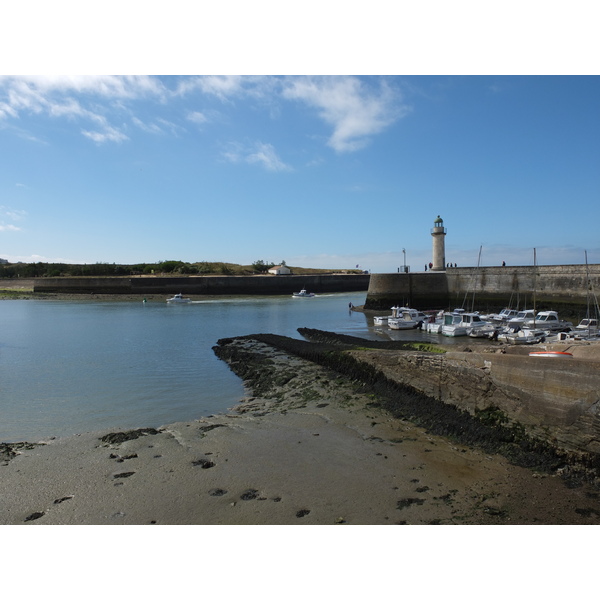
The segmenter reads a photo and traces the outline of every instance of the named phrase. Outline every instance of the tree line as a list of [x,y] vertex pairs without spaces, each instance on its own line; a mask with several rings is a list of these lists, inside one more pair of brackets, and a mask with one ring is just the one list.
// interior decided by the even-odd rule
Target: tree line
[[163,275],[163,274],[176,275],[247,275],[266,272],[275,265],[263,260],[258,260],[248,266],[222,262],[208,262],[204,261],[193,263],[175,260],[166,260],[153,263],[126,264],[106,263],[84,264],[49,263],[40,262],[34,263],[0,263],[0,278],[70,277],[93,276],[97,277],[110,276]]

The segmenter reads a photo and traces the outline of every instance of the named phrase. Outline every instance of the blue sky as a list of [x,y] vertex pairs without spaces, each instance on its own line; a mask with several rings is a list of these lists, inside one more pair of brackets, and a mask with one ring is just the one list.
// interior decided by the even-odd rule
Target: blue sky
[[534,246],[540,264],[579,263],[587,249],[590,262],[600,262],[599,220],[600,160],[600,77],[591,76],[46,76],[0,77],[0,256],[8,260],[129,263],[165,260],[251,262],[259,259],[310,267],[352,268],[358,265],[373,272],[395,271],[405,260],[416,271],[432,258],[430,228],[438,214],[445,220],[447,260],[463,265],[475,265],[482,245],[482,265],[531,264]]
[[560,3],[546,3],[544,12],[523,3],[433,2],[417,5],[376,0],[366,14],[356,2],[304,2],[300,11],[263,0],[252,3],[228,2],[209,7],[173,0],[167,13],[157,4],[106,1],[97,7],[59,0],[54,3],[18,3],[6,8],[0,26],[0,258],[25,261],[136,263],[162,260],[252,262],[259,260],[309,267],[369,269],[373,272],[395,271],[405,261],[415,271],[431,260],[431,227],[438,214],[445,220],[447,261],[475,266],[482,245],[481,264],[532,264],[534,246],[540,264],[581,263],[587,249],[589,262],[600,263],[598,229],[600,178],[600,84],[595,20],[579,0],[566,12]]

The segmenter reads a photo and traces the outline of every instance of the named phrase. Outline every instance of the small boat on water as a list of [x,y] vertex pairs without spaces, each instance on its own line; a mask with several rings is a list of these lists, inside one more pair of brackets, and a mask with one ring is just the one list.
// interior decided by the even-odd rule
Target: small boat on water
[[572,354],[568,352],[556,351],[541,351],[537,352],[530,352],[529,355],[531,357],[546,357],[567,358],[573,358]]
[[294,292],[292,296],[292,297],[297,298],[310,298],[315,297],[315,293],[310,293],[305,289],[303,289],[299,292]]
[[172,298],[167,299],[167,303],[176,304],[186,304],[191,302],[191,298],[184,298],[182,294],[180,292],[179,294],[175,294]]

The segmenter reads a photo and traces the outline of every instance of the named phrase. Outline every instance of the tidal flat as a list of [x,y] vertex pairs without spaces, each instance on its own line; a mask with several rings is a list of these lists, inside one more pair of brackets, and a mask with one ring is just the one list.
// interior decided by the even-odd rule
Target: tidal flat
[[0,455],[0,489],[3,499],[0,524],[61,524],[212,525],[219,524],[312,525],[597,524],[600,517],[600,491],[590,482],[566,480],[560,470],[542,470],[518,466],[505,457],[436,433],[389,413],[376,395],[348,377],[250,336],[220,340],[217,352],[245,381],[248,395],[228,413],[152,428],[100,431],[24,445],[5,444]]

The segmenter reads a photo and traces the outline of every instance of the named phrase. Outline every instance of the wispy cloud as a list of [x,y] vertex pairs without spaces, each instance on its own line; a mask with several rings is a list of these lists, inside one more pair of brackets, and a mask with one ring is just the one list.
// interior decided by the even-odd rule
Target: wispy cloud
[[348,152],[358,150],[366,145],[371,137],[381,132],[410,111],[410,107],[402,102],[399,92],[393,89],[383,80],[378,80],[378,85],[374,87],[366,84],[359,77],[342,76],[338,77],[293,77],[286,80],[283,96],[287,99],[301,101],[317,109],[321,118],[333,128],[333,132],[327,143],[338,152]]
[[243,163],[260,165],[269,171],[279,172],[292,170],[292,168],[280,159],[275,149],[271,144],[261,142],[257,142],[250,147],[237,143],[231,143],[226,150],[222,152],[222,156],[228,161],[234,163]]
[[142,121],[137,117],[133,117],[132,122],[140,129],[148,133],[159,134],[163,133],[163,129],[155,123],[146,123]]
[[21,228],[15,226],[11,224],[7,225],[0,221],[0,232],[13,231],[21,231]]
[[[119,102],[144,98],[150,96],[163,100],[167,92],[159,78],[143,76],[80,76],[27,76],[23,77],[5,76],[0,78],[0,119],[18,118],[21,113],[45,114],[53,118],[63,118],[89,121],[95,125],[95,129],[85,127],[80,130],[83,135],[97,143],[126,141],[128,137],[122,127],[110,122],[106,115],[119,106]],[[106,104],[106,99],[115,103],[111,106]],[[104,99],[104,103],[98,102],[98,98]]]
[[9,207],[0,206],[0,215],[14,221],[18,221],[22,220],[26,217],[27,213],[26,211],[8,208]]
[[196,111],[195,111],[188,113],[187,118],[188,120],[198,125],[202,125],[209,121],[208,117],[204,114],[204,113]]
[[97,131],[81,130],[81,134],[99,144],[104,143],[108,141],[113,142],[122,142],[129,139],[128,136],[123,133],[118,129],[107,125],[102,131]]
[[[316,111],[316,115],[332,130],[326,143],[337,152],[352,152],[366,146],[375,135],[379,134],[410,111],[398,88],[385,78],[345,76],[210,76],[160,78],[155,76],[0,76],[0,122],[16,121],[22,114],[43,114],[55,119],[67,119],[79,122],[82,135],[97,143],[128,141],[132,128],[155,134],[166,133],[177,134],[184,127],[146,112],[143,117],[134,112],[140,101],[153,100],[158,107],[166,107],[188,95],[208,105],[216,98],[231,110],[235,109],[237,100],[252,101],[254,109],[266,110],[272,119],[280,119],[288,102],[301,103]],[[253,153],[252,161],[261,163],[271,170],[283,170],[288,167],[266,147]],[[215,113],[214,108],[200,106],[200,110],[187,112],[184,119],[197,125],[215,121],[210,115]]]
[[13,232],[22,231],[21,227],[19,227],[11,223],[7,223],[7,221],[11,221],[15,222],[23,220],[27,215],[26,211],[11,208],[4,206],[0,206],[0,232]]

